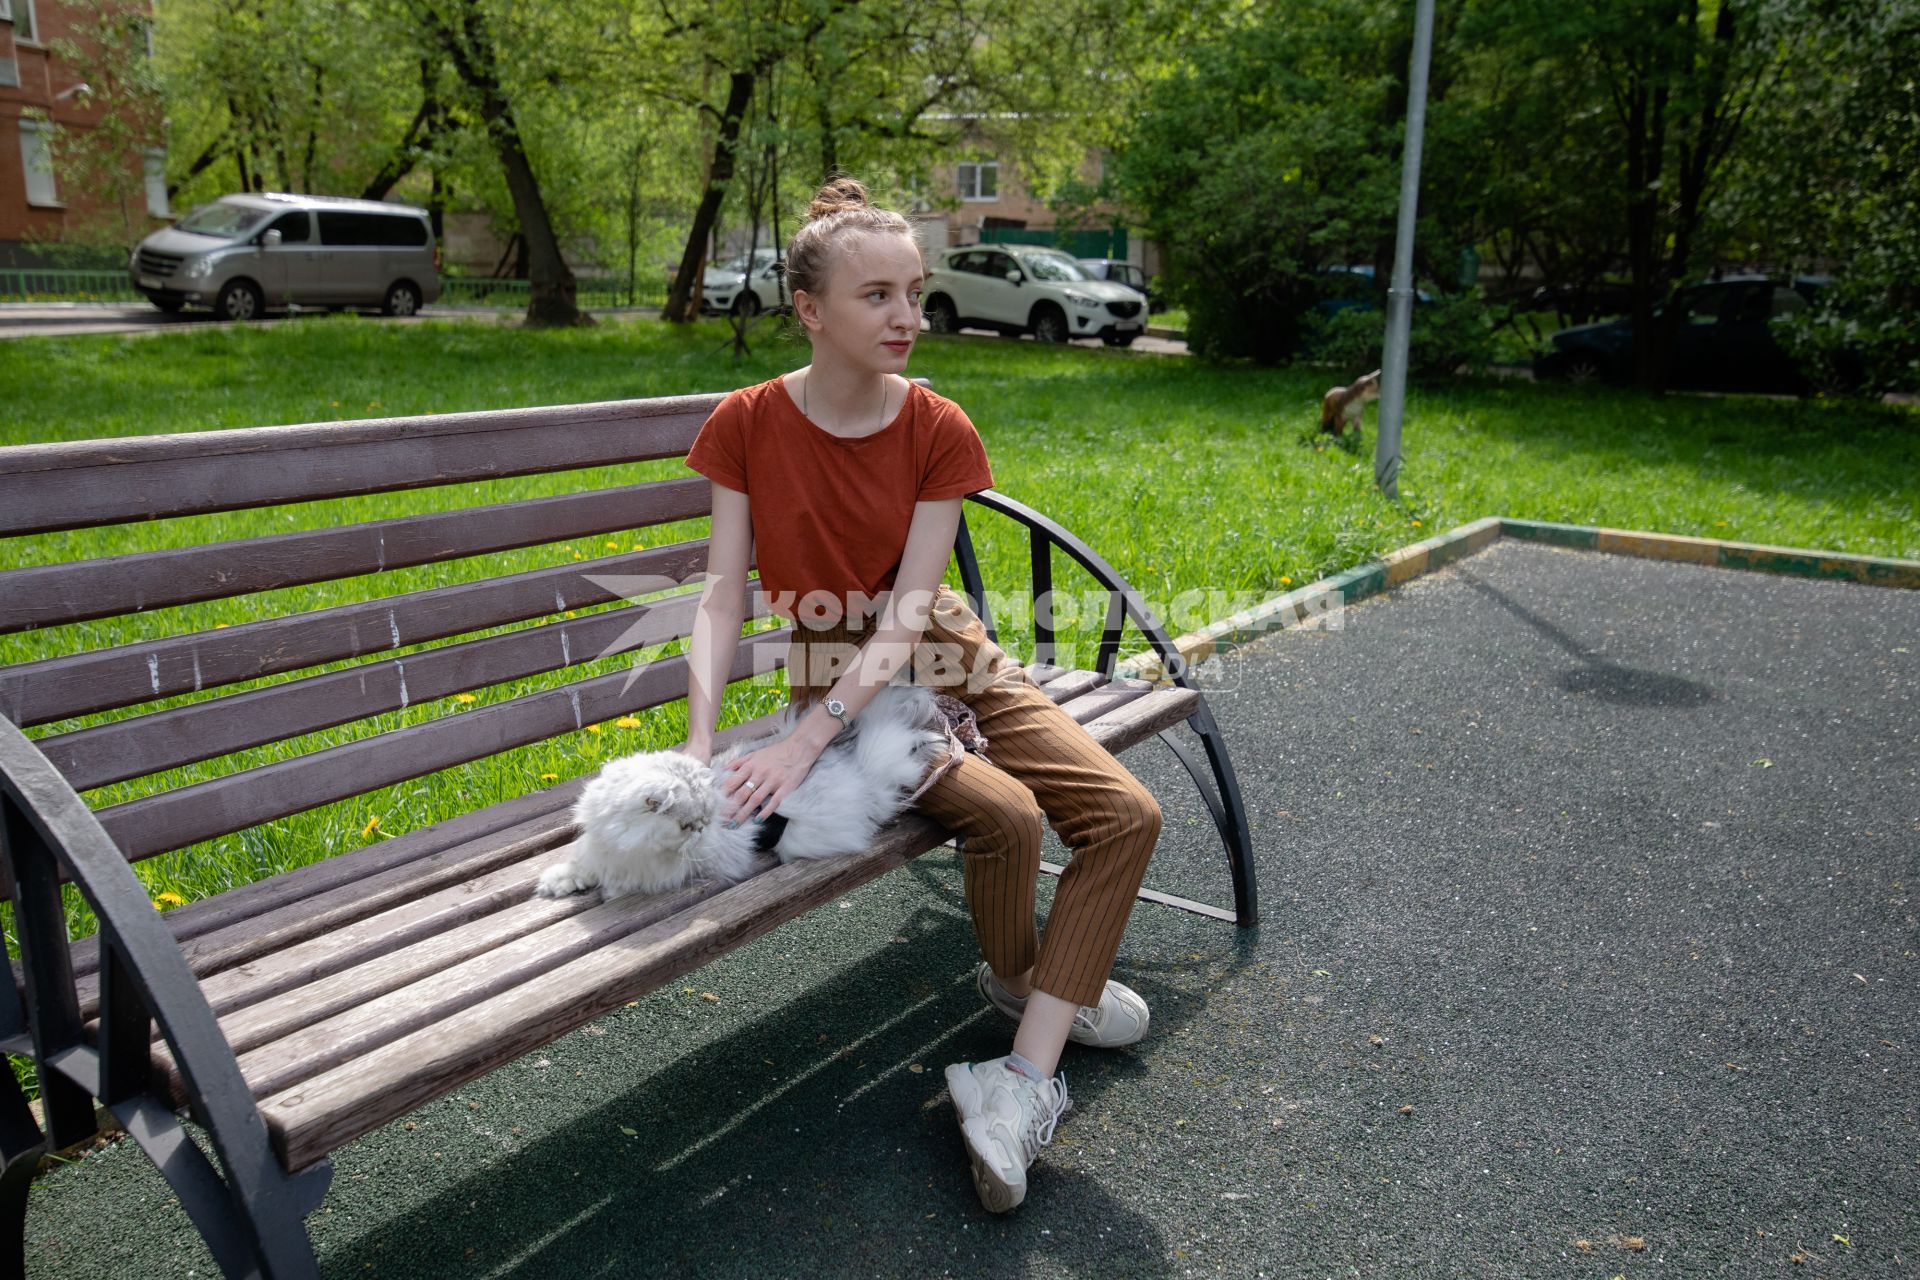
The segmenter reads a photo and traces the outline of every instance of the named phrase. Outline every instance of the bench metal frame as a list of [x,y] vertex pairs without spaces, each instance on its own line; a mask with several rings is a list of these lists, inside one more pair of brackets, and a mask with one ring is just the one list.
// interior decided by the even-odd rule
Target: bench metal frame
[[[1052,664],[1056,642],[1050,607],[1053,596],[1052,551],[1056,546],[1080,564],[1108,593],[1108,604],[1094,670],[1112,680],[1126,618],[1130,617],[1148,640],[1175,684],[1199,694],[1198,710],[1185,721],[1202,742],[1212,783],[1190,747],[1165,729],[1157,735],[1189,772],[1225,846],[1235,903],[1233,911],[1145,889],[1139,896],[1251,927],[1257,923],[1257,894],[1250,833],[1242,798],[1226,746],[1203,693],[1191,680],[1185,659],[1137,592],[1091,547],[1053,520],[1028,506],[990,489],[969,496],[969,500],[1024,525],[1029,532],[1031,596],[1034,608],[1036,649],[1033,661]],[[992,640],[999,641],[964,512],[955,540],[964,590]],[[1043,862],[1043,869],[1057,875],[1064,869]]]
[[[41,1084],[44,1134],[11,1073],[0,1084],[0,1267],[24,1257],[27,1192],[42,1153],[83,1142],[99,1129],[92,1101],[97,1098],[153,1160],[228,1276],[313,1277],[319,1273],[304,1221],[324,1197],[332,1172],[328,1159],[287,1175],[232,1049],[183,951],[129,865],[128,856],[52,761],[9,719],[0,714],[0,867],[10,888],[21,951],[23,987],[0,981],[0,1048],[34,1059]],[[1138,594],[1091,548],[1045,515],[990,489],[968,496],[972,502],[1024,525],[1029,530],[1037,661],[1050,664],[1057,638],[1041,605],[1052,602],[1051,551],[1057,547],[1083,566],[1110,594],[1096,669],[1111,680],[1126,617],[1132,617],[1178,685],[1199,695],[1198,709],[1185,721],[1201,739],[1211,777],[1191,749],[1163,730],[1158,734],[1187,769],[1214,819],[1226,851],[1236,901],[1233,912],[1145,890],[1142,896],[1252,927],[1258,922],[1249,827],[1225,743],[1179,652]],[[97,1044],[90,1039],[77,998],[61,893],[61,880],[71,880],[99,920],[100,1004]],[[182,1122],[152,1064],[149,1045],[156,1025],[181,1072],[189,1116],[212,1155]],[[955,543],[965,591],[998,643],[970,530],[963,515]]]

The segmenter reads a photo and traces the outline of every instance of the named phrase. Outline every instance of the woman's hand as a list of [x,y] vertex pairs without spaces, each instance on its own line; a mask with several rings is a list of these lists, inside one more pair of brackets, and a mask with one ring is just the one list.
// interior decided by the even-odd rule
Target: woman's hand
[[789,736],[778,743],[737,757],[726,766],[720,788],[726,799],[719,816],[731,826],[753,819],[765,819],[805,779],[820,752]]

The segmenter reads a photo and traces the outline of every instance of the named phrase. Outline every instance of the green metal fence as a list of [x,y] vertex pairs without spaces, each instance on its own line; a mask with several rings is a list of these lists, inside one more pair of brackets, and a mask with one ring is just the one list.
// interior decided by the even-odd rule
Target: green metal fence
[[1128,238],[1125,228],[1115,227],[1107,230],[1080,230],[985,228],[980,232],[982,242],[1049,246],[1059,248],[1077,258],[1104,258],[1123,259],[1127,257]]
[[[500,279],[484,277],[443,277],[440,305],[464,306],[468,305],[493,306],[505,309],[524,309],[529,301],[530,281],[523,279]],[[644,278],[636,281],[630,296],[624,278],[599,276],[583,277],[576,279],[576,300],[579,306],[590,309],[626,306],[658,307],[664,304],[669,282]]]
[[39,268],[0,268],[0,301],[28,302],[45,301],[137,301],[141,296],[133,289],[126,270]]

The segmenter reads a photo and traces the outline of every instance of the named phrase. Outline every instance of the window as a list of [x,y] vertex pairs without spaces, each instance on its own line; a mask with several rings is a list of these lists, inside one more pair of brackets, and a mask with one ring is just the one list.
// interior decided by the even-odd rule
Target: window
[[321,210],[318,214],[321,241],[328,245],[389,246],[421,247],[428,243],[427,227],[424,220],[410,215],[395,215],[343,210]]
[[1051,282],[1070,282],[1087,280],[1091,278],[1080,266],[1077,261],[1061,252],[1042,250],[1026,250],[1020,255],[1021,263],[1029,274],[1039,280]]
[[143,155],[146,199],[149,215],[164,219],[170,216],[165,171],[165,152],[161,150],[148,150]]
[[957,183],[960,196],[964,201],[990,201],[998,199],[998,162],[970,162],[958,164]]
[[283,245],[309,242],[311,236],[310,215],[304,211],[296,211],[282,214],[266,230],[277,230],[281,233]]
[[15,43],[39,44],[34,0],[0,0],[0,17],[11,16],[13,23]]
[[18,122],[21,155],[25,176],[28,205],[58,207],[59,202],[53,170],[50,143],[52,130],[50,126],[39,121],[22,118]]
[[1778,287],[1773,290],[1771,301],[1771,316],[1789,315],[1808,310],[1810,305],[1806,298],[1792,288]]

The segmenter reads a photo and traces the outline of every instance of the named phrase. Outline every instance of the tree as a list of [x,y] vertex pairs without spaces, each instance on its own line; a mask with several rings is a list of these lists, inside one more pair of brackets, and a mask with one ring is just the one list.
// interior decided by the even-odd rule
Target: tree
[[475,100],[478,116],[496,150],[530,256],[530,291],[526,323],[531,326],[565,326],[591,322],[577,307],[577,282],[562,253],[499,66],[494,35],[480,0],[408,0],[432,43],[443,52],[460,80]]

